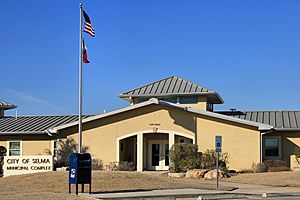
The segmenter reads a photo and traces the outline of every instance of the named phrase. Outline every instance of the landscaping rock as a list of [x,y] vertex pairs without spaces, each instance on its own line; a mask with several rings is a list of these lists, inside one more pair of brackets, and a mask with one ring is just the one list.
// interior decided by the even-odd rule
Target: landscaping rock
[[181,178],[185,177],[185,173],[168,173],[168,177],[173,178]]
[[204,169],[195,169],[191,170],[188,170],[185,177],[188,178],[193,178],[197,179],[204,178],[204,175],[210,170]]
[[[217,177],[217,170],[212,170],[208,171],[204,176],[204,179],[209,180],[216,179]],[[219,178],[230,177],[230,175],[225,172],[221,170],[219,170]]]
[[67,168],[69,167],[59,167],[61,168],[56,168],[56,171],[67,171]]

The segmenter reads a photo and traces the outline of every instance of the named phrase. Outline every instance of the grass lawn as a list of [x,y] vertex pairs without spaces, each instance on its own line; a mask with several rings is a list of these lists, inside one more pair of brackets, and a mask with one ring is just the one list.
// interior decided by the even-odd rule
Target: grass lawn
[[[283,172],[277,172],[259,173],[239,174],[239,175],[231,177],[231,178],[222,179],[222,181],[227,182],[243,183],[250,184],[266,185],[273,186],[282,186],[280,187],[289,186],[300,187],[300,176],[300,171],[287,171]],[[299,187],[299,192],[300,190],[300,188]]]
[[[0,199],[4,199],[8,200],[12,199],[16,200],[23,199],[64,199],[68,200],[79,199],[87,199],[85,198],[68,194],[68,172],[46,172],[44,173],[39,173],[6,177],[0,179]],[[164,175],[159,175],[155,173],[119,172],[93,171],[92,188],[92,192],[128,191],[133,190],[169,189],[182,188],[191,188],[214,189],[215,187],[214,182],[207,182],[203,180],[181,179],[169,178]],[[233,188],[223,186],[222,190],[230,190]],[[72,192],[75,192],[75,187],[73,184]],[[85,191],[88,191],[88,185],[86,185]]]

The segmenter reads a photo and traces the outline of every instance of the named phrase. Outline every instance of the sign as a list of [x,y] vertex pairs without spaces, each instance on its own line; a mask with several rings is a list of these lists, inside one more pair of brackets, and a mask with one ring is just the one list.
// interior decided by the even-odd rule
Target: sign
[[222,150],[222,136],[216,136],[215,139],[215,148],[216,152],[221,152]]
[[4,172],[4,176],[15,175],[26,174],[31,173],[42,172],[53,171],[53,156],[51,155],[39,155],[35,156],[5,156],[4,159],[4,166],[3,168]]

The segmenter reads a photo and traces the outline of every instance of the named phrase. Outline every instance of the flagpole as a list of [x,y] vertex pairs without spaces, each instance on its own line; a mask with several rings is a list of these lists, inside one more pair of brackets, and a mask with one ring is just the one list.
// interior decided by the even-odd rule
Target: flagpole
[[82,60],[83,62],[82,57],[82,4],[80,1],[80,47],[80,51],[79,56],[80,54],[79,65],[79,115],[78,138],[78,153],[81,153],[82,151]]

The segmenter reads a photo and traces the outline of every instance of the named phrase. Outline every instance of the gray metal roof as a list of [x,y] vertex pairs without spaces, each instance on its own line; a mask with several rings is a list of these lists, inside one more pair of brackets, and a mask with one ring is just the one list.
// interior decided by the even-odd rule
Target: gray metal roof
[[[24,116],[12,117],[12,116],[0,118],[0,135],[11,134],[47,134],[46,130],[51,128],[72,122],[77,121],[78,119],[78,115],[68,115],[64,116]],[[94,115],[83,115],[83,119],[89,117]]]
[[245,111],[247,112],[236,111],[232,112],[228,111],[220,111],[218,113],[227,115],[242,119],[265,124],[268,124],[272,126],[277,130],[283,131],[284,130],[299,130],[300,132],[300,111]]
[[2,100],[0,100],[0,109],[4,109],[4,110],[16,108],[17,106],[14,105],[10,103],[6,102]]
[[127,99],[131,97],[159,97],[182,96],[190,96],[195,95],[193,96],[203,95],[208,96],[208,97],[212,102],[213,103],[223,103],[222,99],[217,92],[214,91],[203,87],[199,85],[183,79],[175,76],[171,76],[151,83],[132,90],[123,93],[118,96],[125,99]]

